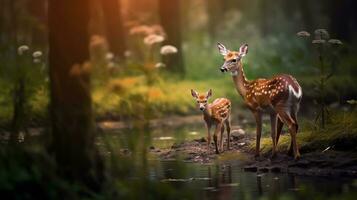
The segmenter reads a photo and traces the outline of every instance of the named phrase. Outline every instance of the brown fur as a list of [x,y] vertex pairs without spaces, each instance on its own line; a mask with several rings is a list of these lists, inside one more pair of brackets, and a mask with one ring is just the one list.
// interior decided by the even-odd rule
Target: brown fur
[[[212,126],[215,126],[215,129],[213,137],[214,139],[216,154],[223,150],[223,138],[224,128],[226,125],[227,135],[227,147],[229,150],[230,144],[230,126],[231,126],[230,122],[231,104],[230,100],[223,98],[219,98],[215,99],[212,103],[208,104],[208,100],[210,92],[205,95],[201,95],[193,90],[190,91],[192,95],[200,106],[204,105],[205,109],[203,111],[203,118],[206,124],[207,128],[207,134],[208,150],[211,142],[211,137],[210,130]],[[219,151],[218,149],[218,143],[217,138],[220,132]]]
[[221,68],[222,73],[229,71],[232,73],[233,81],[237,90],[242,97],[254,116],[256,121],[256,156],[259,156],[260,148],[260,142],[262,126],[262,117],[263,111],[269,112],[271,121],[271,135],[273,143],[272,155],[274,156],[276,152],[276,148],[283,124],[287,124],[291,137],[291,141],[290,150],[294,152],[295,160],[300,157],[299,149],[297,144],[296,137],[298,127],[297,114],[302,94],[302,90],[295,78],[289,75],[279,75],[269,79],[258,79],[250,81],[245,78],[245,76],[241,59],[248,53],[248,44],[241,45],[239,52],[229,50],[222,44],[218,43],[218,51],[224,56],[225,62]]

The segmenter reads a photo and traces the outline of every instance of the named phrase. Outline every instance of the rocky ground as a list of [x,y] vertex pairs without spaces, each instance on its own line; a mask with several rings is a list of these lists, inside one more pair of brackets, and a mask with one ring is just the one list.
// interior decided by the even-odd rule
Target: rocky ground
[[181,142],[183,143],[176,143],[171,146],[171,148],[165,149],[158,149],[154,147],[151,147],[151,152],[157,154],[161,160],[170,160],[179,158],[189,162],[195,162],[205,164],[214,162],[219,156],[223,156],[230,153],[241,153],[246,152],[248,148],[247,145],[252,139],[246,136],[246,135],[242,129],[237,129],[239,130],[232,131],[230,148],[231,149],[227,150],[226,141],[224,147],[224,151],[217,155],[215,152],[215,148],[213,142],[211,144],[208,151],[207,141],[206,138],[194,139],[196,140]]

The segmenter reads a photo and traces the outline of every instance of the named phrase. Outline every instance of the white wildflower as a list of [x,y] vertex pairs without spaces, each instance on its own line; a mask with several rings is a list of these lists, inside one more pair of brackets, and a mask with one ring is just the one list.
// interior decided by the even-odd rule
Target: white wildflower
[[114,58],[114,54],[110,52],[109,51],[106,55],[106,59],[110,61],[111,60]]
[[151,28],[149,26],[145,25],[138,25],[140,26],[135,26],[129,30],[129,34],[132,35],[147,35],[151,32]]
[[19,55],[23,55],[25,52],[29,50],[29,47],[27,45],[23,45],[18,47],[17,51]]
[[41,51],[36,51],[34,52],[33,52],[32,56],[35,58],[41,57],[43,55]]
[[41,60],[38,58],[34,58],[33,61],[33,63],[37,63],[35,64],[41,63]]
[[332,44],[338,45],[342,45],[343,44],[340,40],[336,39],[330,39],[328,42]]
[[315,39],[319,40],[323,39],[324,40],[330,39],[328,38],[330,37],[328,31],[325,29],[318,29],[314,31],[315,35]]
[[297,33],[297,36],[302,37],[309,37],[310,35],[310,33],[306,31],[301,31]]
[[178,52],[178,50],[175,46],[169,45],[164,45],[166,46],[162,46],[160,50],[160,54],[165,55],[174,54]]
[[314,44],[324,44],[326,41],[322,39],[316,39],[311,42]]
[[166,65],[164,63],[160,62],[155,64],[155,68],[159,68],[166,67]]
[[163,36],[155,34],[151,34],[149,35],[144,38],[144,42],[145,44],[150,46],[154,44],[163,42],[166,39]]
[[154,34],[163,36],[164,38],[166,35],[166,34],[162,26],[157,24],[153,25],[150,27],[150,34]]
[[128,50],[127,49],[124,53],[125,58],[126,57],[130,57],[132,54],[132,52]]
[[352,100],[347,100],[347,103],[351,105],[357,105],[357,100],[351,99]]

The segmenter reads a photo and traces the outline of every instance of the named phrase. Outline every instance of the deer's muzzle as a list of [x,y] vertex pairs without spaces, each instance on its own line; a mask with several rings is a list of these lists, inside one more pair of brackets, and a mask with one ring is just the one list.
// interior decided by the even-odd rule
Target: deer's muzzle
[[227,72],[229,70],[225,67],[221,67],[220,70],[222,72]]

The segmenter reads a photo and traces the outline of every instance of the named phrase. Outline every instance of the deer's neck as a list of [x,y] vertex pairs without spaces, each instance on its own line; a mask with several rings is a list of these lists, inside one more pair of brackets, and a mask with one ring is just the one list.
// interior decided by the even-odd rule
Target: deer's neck
[[238,67],[238,71],[234,73],[232,73],[232,76],[234,84],[239,94],[245,99],[247,91],[247,87],[249,83],[250,82],[246,79],[242,64],[241,63]]
[[203,112],[204,117],[207,118],[211,118],[212,114],[212,109],[211,111],[210,105],[207,105],[204,111]]

